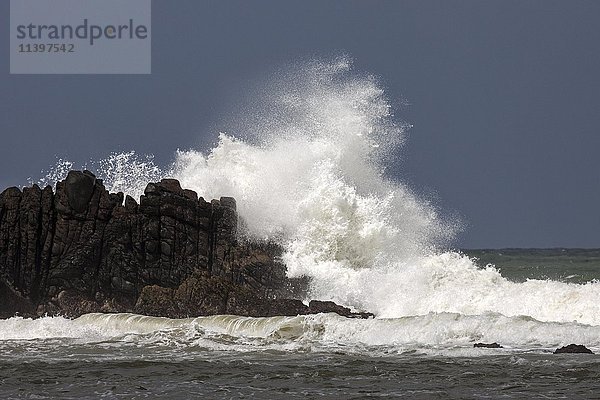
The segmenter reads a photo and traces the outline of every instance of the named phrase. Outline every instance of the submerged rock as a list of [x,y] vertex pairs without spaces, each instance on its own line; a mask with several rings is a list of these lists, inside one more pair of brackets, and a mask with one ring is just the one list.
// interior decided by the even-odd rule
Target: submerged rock
[[570,353],[579,353],[590,354],[594,354],[592,351],[583,345],[571,344],[568,345],[557,349],[556,349],[553,354]]
[[91,312],[134,312],[142,314],[177,318],[216,314],[232,314],[252,316],[291,315],[325,312],[334,312],[347,317],[369,317],[369,313],[357,313],[331,302],[312,302],[307,306],[300,301],[306,281],[287,279],[284,266],[279,260],[282,249],[274,243],[258,243],[239,239],[235,198],[226,197],[208,202],[191,190],[183,189],[177,180],[168,179],[148,184],[138,204],[132,197],[108,192],[101,181],[90,172],[70,171],[65,180],[57,183],[55,193],[51,187],[9,188],[0,194],[0,319],[18,314],[32,316],[60,314],[74,317]]
[[504,348],[501,345],[495,342],[493,343],[476,343],[472,346],[475,348]]

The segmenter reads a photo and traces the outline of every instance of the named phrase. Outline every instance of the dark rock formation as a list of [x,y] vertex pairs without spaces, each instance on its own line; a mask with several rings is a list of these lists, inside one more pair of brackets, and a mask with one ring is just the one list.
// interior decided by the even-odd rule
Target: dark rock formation
[[501,345],[495,342],[493,343],[476,343],[472,346],[475,348],[504,348]]
[[366,312],[360,312],[356,313],[351,311],[349,308],[338,305],[332,301],[328,301],[310,300],[307,313],[311,314],[322,313],[326,313],[331,312],[336,313],[342,316],[353,318],[362,318],[364,319],[374,317],[374,314]]
[[54,314],[76,316],[90,312],[134,312],[147,315],[182,317],[217,314],[232,314],[253,316],[292,315],[322,312],[336,312],[347,317],[367,317],[371,314],[353,313],[348,309],[329,302],[311,302],[309,306],[292,298],[303,282],[287,280],[284,266],[278,260],[281,250],[276,244],[241,241],[237,233],[238,222],[235,199],[226,197],[208,202],[191,190],[182,189],[178,181],[170,179],[148,184],[139,204],[131,197],[107,192],[101,181],[88,171],[71,171],[64,181],[58,182],[55,194],[51,187],[8,188],[0,196],[0,318],[7,318],[17,313],[27,316]]
[[583,345],[569,344],[569,345],[556,349],[553,354],[570,353],[579,353],[590,354],[594,354],[591,350],[584,346]]

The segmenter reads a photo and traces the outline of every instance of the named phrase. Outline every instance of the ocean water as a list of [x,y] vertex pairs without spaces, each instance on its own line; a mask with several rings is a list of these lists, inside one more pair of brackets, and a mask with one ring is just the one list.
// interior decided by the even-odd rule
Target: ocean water
[[[328,314],[308,316],[260,318],[217,316],[178,320],[122,314],[90,314],[71,321],[61,317],[0,320],[0,397],[5,398],[335,398],[399,397],[414,398],[594,398],[600,386],[600,355],[552,355],[554,348],[576,342],[600,353],[600,251],[571,249],[539,250],[449,250],[462,225],[402,181],[402,176],[390,176],[386,170],[401,158],[407,125],[398,120],[377,78],[353,71],[350,60],[342,58],[327,62],[311,61],[288,68],[256,88],[251,104],[232,113],[231,132],[221,133],[213,149],[177,151],[171,166],[158,166],[148,157],[131,152],[114,154],[90,165],[110,190],[140,196],[147,182],[173,176],[206,198],[236,197],[244,235],[253,240],[273,240],[282,244],[289,277],[308,276],[311,282],[307,299],[329,300],[377,315],[373,320],[354,320]],[[75,164],[62,159],[39,183],[53,183]],[[475,342],[499,342],[504,349],[472,348]]]
[[[73,320],[60,317],[48,317],[31,320],[17,317],[0,321],[0,398],[68,399],[93,398],[335,398],[401,397],[410,399],[455,398],[595,398],[600,383],[600,355],[553,355],[554,348],[573,342],[585,344],[595,352],[600,352],[600,326],[570,322],[543,322],[524,315],[511,317],[489,312],[477,315],[454,313],[430,313],[422,315],[364,320],[348,319],[332,314],[290,317],[253,318],[234,316],[212,316],[177,320],[128,314],[89,314]],[[573,267],[570,261],[584,258],[581,250],[563,250],[564,269],[572,275],[589,271]],[[512,250],[512,257],[535,263],[533,256],[540,250]],[[498,349],[472,348],[475,342],[500,342],[505,348]],[[589,261],[595,264],[600,275],[600,260],[593,256]],[[511,275],[510,266],[499,265]]]
[[600,265],[600,249],[575,249],[552,248],[548,249],[501,249],[465,250],[464,253],[474,258],[479,265],[495,265],[502,275],[515,282],[523,282],[529,279],[551,280],[582,284],[600,279],[599,273]]

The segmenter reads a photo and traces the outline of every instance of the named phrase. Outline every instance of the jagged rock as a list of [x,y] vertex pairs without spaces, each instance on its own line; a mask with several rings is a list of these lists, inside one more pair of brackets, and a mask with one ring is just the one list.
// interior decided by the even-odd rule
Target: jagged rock
[[77,171],[71,171],[69,172],[65,181],[65,189],[70,207],[77,212],[81,213],[85,210],[93,194],[96,179],[95,176],[87,170],[83,172]]
[[296,299],[283,298],[277,299],[262,295],[257,295],[257,291],[246,285],[238,285],[222,277],[215,277],[203,272],[196,272],[183,282],[178,288],[168,289],[158,286],[148,286],[144,288],[133,311],[140,314],[160,316],[165,314],[165,308],[169,315],[179,318],[194,316],[222,314],[242,315],[256,317],[283,315],[288,316],[322,313],[337,313],[343,316],[353,318],[368,318],[374,315],[369,313],[354,313],[350,309],[338,305],[330,301],[311,301],[309,306]]
[[477,348],[504,348],[501,345],[495,342],[493,343],[476,343],[472,346],[474,347]]
[[361,318],[365,319],[375,316],[371,313],[360,312],[358,313],[352,312],[349,308],[338,305],[331,301],[325,301],[311,300],[309,304],[308,310],[307,314],[324,313],[331,313],[331,312],[339,314],[339,315],[351,318]]
[[34,312],[35,308],[29,299],[24,298],[17,293],[4,282],[0,281],[0,303],[2,306],[0,309],[0,318],[8,318],[17,314],[24,314],[28,315]]
[[149,315],[180,317],[228,313],[253,316],[292,315],[332,311],[350,317],[370,317],[368,313],[355,313],[332,302],[311,302],[309,306],[289,297],[301,297],[307,281],[286,279],[285,266],[278,260],[282,249],[274,243],[256,243],[238,239],[238,221],[235,198],[225,197],[208,202],[191,190],[183,189],[177,180],[167,179],[148,184],[138,203],[133,197],[108,192],[101,181],[88,171],[71,171],[63,181],[57,183],[55,193],[51,187],[9,188],[0,194],[0,317],[4,318],[19,313],[32,316],[58,313],[74,317],[89,312],[135,312]]
[[559,348],[554,351],[554,354],[569,353],[579,353],[590,354],[594,354],[591,350],[586,347],[582,345],[573,344],[569,344],[569,345]]

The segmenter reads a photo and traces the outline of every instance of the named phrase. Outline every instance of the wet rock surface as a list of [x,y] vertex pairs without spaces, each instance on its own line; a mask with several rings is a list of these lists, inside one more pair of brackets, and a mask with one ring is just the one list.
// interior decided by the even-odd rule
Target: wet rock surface
[[569,345],[559,348],[554,351],[554,354],[569,353],[577,353],[590,354],[594,354],[591,350],[586,347],[582,345],[573,344],[569,344]]
[[493,343],[476,343],[472,346],[475,348],[491,348],[493,349],[502,348],[504,347],[495,342]]
[[132,197],[108,192],[101,181],[88,171],[70,171],[65,180],[58,182],[54,192],[51,187],[8,188],[0,194],[0,318],[6,318],[18,314],[25,316],[55,315],[59,314],[74,317],[91,312],[129,312],[174,318],[218,314],[231,314],[253,316],[292,315],[334,311],[342,316],[368,318],[370,313],[357,313],[331,302],[312,301],[308,306],[297,300],[306,286],[306,281],[286,279],[284,264],[278,261],[282,249],[274,243],[258,243],[239,239],[235,198],[225,197],[208,202],[191,190],[183,189],[177,180],[168,179],[148,184],[139,204]]

